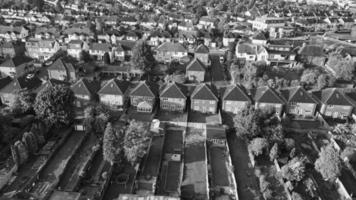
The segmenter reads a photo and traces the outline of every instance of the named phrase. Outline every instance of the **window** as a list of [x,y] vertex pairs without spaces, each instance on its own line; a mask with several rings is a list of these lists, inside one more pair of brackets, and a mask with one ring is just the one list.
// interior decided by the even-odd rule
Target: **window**
[[211,101],[208,103],[213,104],[215,103],[215,101]]

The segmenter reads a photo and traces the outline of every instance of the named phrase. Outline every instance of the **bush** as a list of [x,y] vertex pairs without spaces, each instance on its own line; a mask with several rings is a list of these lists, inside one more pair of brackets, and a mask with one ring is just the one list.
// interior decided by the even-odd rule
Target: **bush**
[[271,161],[273,161],[278,158],[279,148],[278,150],[278,145],[276,142],[271,149],[269,154],[270,160]]
[[262,155],[264,150],[268,148],[268,143],[267,139],[263,138],[256,138],[252,140],[248,146],[249,151],[255,156],[257,156]]

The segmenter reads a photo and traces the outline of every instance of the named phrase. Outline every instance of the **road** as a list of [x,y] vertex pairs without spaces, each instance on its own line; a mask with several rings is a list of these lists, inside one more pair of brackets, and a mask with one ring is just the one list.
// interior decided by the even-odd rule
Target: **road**
[[78,183],[81,176],[80,172],[84,169],[88,162],[90,162],[90,158],[92,157],[95,152],[92,148],[97,144],[100,143],[98,139],[94,134],[90,134],[90,135],[73,157],[70,162],[69,165],[64,172],[62,176],[58,186],[58,190],[69,191],[74,191],[74,190]]
[[61,175],[62,174],[71,158],[82,142],[85,136],[85,132],[73,132],[69,137],[63,146],[56,152],[54,156],[41,171],[38,176],[37,180],[33,183],[33,187],[30,189],[30,193],[32,193],[40,199],[43,199],[58,182]]
[[254,173],[254,169],[251,165],[249,161],[248,151],[245,142],[241,139],[237,138],[236,134],[231,134],[227,137],[232,161],[234,168],[235,176],[236,180],[239,199],[244,200],[262,200],[259,187],[258,180]]

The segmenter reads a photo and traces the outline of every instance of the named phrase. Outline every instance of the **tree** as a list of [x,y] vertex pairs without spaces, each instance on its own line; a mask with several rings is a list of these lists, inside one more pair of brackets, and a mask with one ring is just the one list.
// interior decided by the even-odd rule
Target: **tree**
[[84,122],[83,122],[86,132],[103,133],[111,116],[110,111],[104,106],[100,104],[99,105],[91,106],[87,107],[84,111]]
[[147,43],[146,41],[141,39],[141,40],[138,41],[133,48],[132,52],[132,56],[131,61],[132,65],[137,69],[145,70],[146,71],[150,71],[156,62],[154,56],[153,58],[153,53],[150,47]]
[[331,53],[328,58],[328,63],[327,61],[326,66],[330,67],[335,73],[336,78],[349,81],[350,80],[354,77],[355,65],[351,58],[349,57],[344,57],[337,51],[332,53]]
[[268,141],[264,138],[254,138],[250,143],[248,146],[248,148],[253,155],[256,156],[262,155],[265,149],[266,150],[268,147]]
[[27,148],[30,154],[33,154],[38,151],[38,144],[36,136],[31,132],[25,132],[22,139],[23,142]]
[[60,127],[58,126],[69,125],[73,120],[73,107],[74,95],[70,88],[64,85],[56,85],[54,86],[48,86],[42,89],[38,94],[35,101],[34,109],[38,118],[46,122],[47,126],[51,127],[54,126]]
[[126,159],[134,166],[141,160],[146,153],[151,139],[150,133],[147,129],[146,125],[142,122],[137,122],[139,121],[132,120],[126,130],[124,140],[124,151]]
[[320,154],[319,152],[319,157],[315,162],[315,169],[319,172],[320,172],[324,179],[327,180],[334,181],[341,173],[341,160],[339,154],[330,143],[328,146],[322,148]]
[[252,106],[243,109],[238,112],[233,119],[236,132],[239,136],[245,137],[250,139],[260,135],[261,131],[260,116],[260,110],[257,110]]
[[301,181],[304,177],[305,175],[305,171],[306,157],[296,157],[291,160],[285,165],[281,168],[281,173],[283,178],[289,181],[293,182],[297,182]]
[[293,191],[292,194],[292,200],[303,200],[302,196],[298,193]]
[[105,160],[111,163],[112,166],[114,162],[116,155],[116,148],[120,148],[121,145],[117,146],[115,144],[115,134],[111,123],[108,123],[105,130],[103,140],[103,156]]

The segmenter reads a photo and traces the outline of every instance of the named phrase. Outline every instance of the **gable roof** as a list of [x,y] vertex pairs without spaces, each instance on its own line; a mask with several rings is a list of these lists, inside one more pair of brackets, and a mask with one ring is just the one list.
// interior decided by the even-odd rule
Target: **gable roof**
[[98,94],[105,94],[120,95],[124,95],[124,94],[128,88],[130,83],[126,81],[120,81],[116,79],[110,79],[98,92]]
[[95,94],[100,88],[100,86],[99,82],[95,81],[90,81],[86,79],[82,78],[71,86],[71,90],[75,93],[74,94],[86,95],[91,96]]
[[47,70],[66,70],[66,67],[62,59],[60,58],[56,60],[53,64],[49,66]]
[[14,68],[23,64],[31,61],[32,59],[22,56],[17,56],[19,57],[10,58],[6,60],[2,63],[1,62],[0,67],[14,67]]
[[267,40],[265,36],[262,32],[260,32],[256,34],[252,37],[252,39],[257,40]]
[[162,91],[160,93],[160,97],[171,98],[181,98],[185,99],[187,98],[186,93],[187,92],[185,86],[177,83],[172,82],[174,83],[169,83],[164,86]]
[[158,51],[171,52],[187,52],[186,48],[180,44],[178,43],[166,42],[164,43],[159,46],[158,46],[156,50]]
[[346,97],[342,91],[337,88],[328,88],[321,91],[313,92],[313,93],[323,104],[330,105],[340,105],[353,106],[352,102]]
[[111,44],[107,43],[92,43],[90,47],[91,50],[97,50],[106,52],[110,52],[112,47]]
[[267,86],[263,86],[265,87],[261,87],[257,88],[254,94],[254,99],[256,102],[273,103],[277,103],[284,104],[285,102],[285,101],[282,97],[278,95],[276,91],[271,88]]
[[29,78],[25,75],[22,76],[17,78],[16,78],[13,80],[11,82],[1,89],[1,93],[13,93],[19,90],[27,89],[28,90],[36,89],[42,85],[42,81],[38,78],[36,76],[32,78]]
[[187,71],[205,71],[205,66],[199,59],[195,58],[187,65],[186,70]]
[[143,81],[144,82],[140,82],[136,87],[134,87],[130,94],[130,96],[146,96],[154,98],[155,97],[158,95],[158,85],[155,85],[157,84],[151,82]]
[[201,84],[197,86],[196,86],[191,96],[191,99],[206,100],[213,100],[218,101],[218,99],[216,93],[216,92],[213,87],[204,83]]
[[247,94],[245,90],[241,86],[237,85],[233,85],[228,87],[224,89],[222,100],[239,101],[246,101],[251,102],[251,100],[249,96]]
[[304,46],[300,49],[298,53],[301,55],[306,56],[321,57],[325,57],[325,54],[322,47],[317,45],[306,45]]
[[313,103],[317,104],[319,103],[316,99],[312,97],[312,95],[307,92],[303,87],[299,86],[297,87],[295,87],[281,90],[281,93],[285,99],[289,102],[308,103]]
[[201,44],[195,49],[195,53],[204,53],[208,54],[209,53],[209,49],[206,45],[202,44]]

